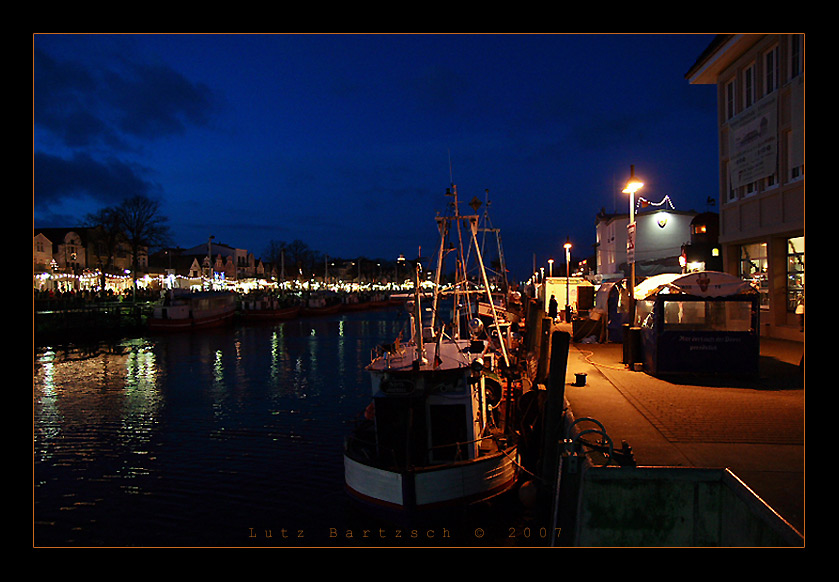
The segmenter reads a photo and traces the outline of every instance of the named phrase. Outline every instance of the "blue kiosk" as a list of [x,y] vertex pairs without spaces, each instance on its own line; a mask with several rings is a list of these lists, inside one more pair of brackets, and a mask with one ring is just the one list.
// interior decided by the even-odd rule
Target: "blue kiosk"
[[605,341],[623,343],[624,324],[629,323],[629,294],[626,287],[627,281],[624,279],[619,281],[602,283],[596,294],[596,309],[603,319],[603,324],[605,328]]
[[735,276],[723,272],[705,271],[678,275],[670,274],[651,277],[635,287],[636,311],[635,325],[640,327],[645,372],[655,376],[670,374],[704,374],[757,375],[759,360],[759,299],[757,290],[750,284]]

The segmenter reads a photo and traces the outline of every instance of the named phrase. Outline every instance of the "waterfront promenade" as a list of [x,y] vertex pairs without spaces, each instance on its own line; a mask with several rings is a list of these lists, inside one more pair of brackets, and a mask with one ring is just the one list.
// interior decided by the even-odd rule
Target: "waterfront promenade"
[[[804,349],[803,343],[761,338],[760,377],[749,379],[710,377],[659,379],[640,371],[631,371],[622,364],[622,344],[595,344],[572,343],[569,350],[565,398],[575,418],[591,417],[602,423],[616,448],[625,440],[631,446],[638,466],[665,467],[728,468],[771,508],[803,535],[805,486],[804,467],[804,417],[805,399],[803,370],[799,367]],[[586,385],[576,386],[576,374],[586,374]],[[570,326],[559,325],[559,330],[570,331]]]

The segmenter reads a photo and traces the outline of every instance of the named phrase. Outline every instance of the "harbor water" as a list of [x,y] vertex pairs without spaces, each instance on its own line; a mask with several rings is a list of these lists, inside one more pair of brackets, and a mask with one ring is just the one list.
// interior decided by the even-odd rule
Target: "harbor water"
[[33,392],[34,547],[298,547],[520,545],[531,532],[510,526],[516,519],[515,503],[467,512],[452,511],[441,521],[420,527],[381,520],[356,507],[344,491],[342,454],[345,435],[370,401],[370,380],[364,369],[376,344],[391,342],[409,321],[401,308],[392,308],[270,323],[242,324],[219,330],[140,337],[104,344],[69,347],[45,346],[35,349]]

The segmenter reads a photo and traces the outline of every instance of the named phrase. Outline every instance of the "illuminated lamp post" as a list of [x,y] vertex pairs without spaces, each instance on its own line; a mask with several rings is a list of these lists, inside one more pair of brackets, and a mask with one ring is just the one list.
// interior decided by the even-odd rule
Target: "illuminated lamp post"
[[566,264],[566,322],[570,322],[571,311],[570,302],[570,260],[571,256],[570,253],[572,245],[568,236],[565,244],[564,244]]
[[552,258],[548,260],[549,266],[549,277],[551,277],[553,276],[552,271],[553,264],[554,262],[554,258],[553,260]]
[[630,304],[630,326],[634,325],[635,313],[635,306],[634,289],[636,282],[635,255],[636,229],[634,208],[635,206],[635,192],[642,188],[644,183],[636,179],[634,172],[634,165],[631,165],[631,172],[630,179],[623,191],[623,193],[629,194],[629,217],[627,245],[628,252],[631,248],[631,253],[627,252],[627,257],[631,265]]

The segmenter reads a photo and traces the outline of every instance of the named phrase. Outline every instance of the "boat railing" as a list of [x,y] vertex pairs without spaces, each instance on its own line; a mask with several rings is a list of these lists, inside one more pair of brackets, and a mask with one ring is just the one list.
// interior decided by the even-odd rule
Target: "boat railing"
[[[345,451],[355,458],[382,468],[401,465],[400,458],[395,448],[381,445],[373,439],[368,439],[354,434],[346,438]],[[429,462],[433,465],[464,461],[469,459],[465,455],[466,449],[471,445],[479,444],[488,441],[493,443],[494,447],[490,448],[479,447],[479,453],[492,453],[506,449],[506,440],[496,435],[489,435],[466,441],[459,441],[431,446],[426,449],[428,460],[435,459],[434,452],[454,448],[455,454],[449,459],[438,459]]]

